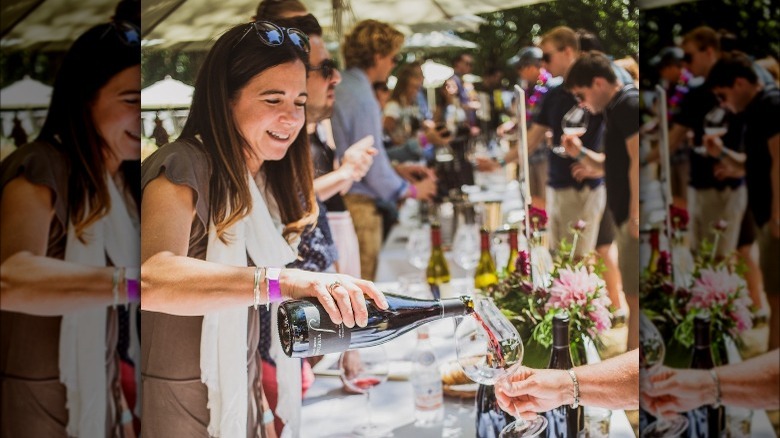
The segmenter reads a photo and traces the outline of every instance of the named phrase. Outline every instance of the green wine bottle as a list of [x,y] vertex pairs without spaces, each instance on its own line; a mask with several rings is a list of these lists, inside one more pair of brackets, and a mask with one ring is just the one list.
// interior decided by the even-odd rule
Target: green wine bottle
[[427,281],[430,287],[434,298],[439,300],[442,296],[449,297],[449,283],[451,278],[448,264],[441,246],[441,238],[440,225],[434,222],[431,226],[431,253],[426,272]]
[[489,287],[498,283],[498,277],[496,273],[496,267],[490,252],[490,234],[488,230],[484,228],[480,230],[481,238],[481,251],[479,261],[475,271],[474,284],[475,288],[481,290],[486,291]]

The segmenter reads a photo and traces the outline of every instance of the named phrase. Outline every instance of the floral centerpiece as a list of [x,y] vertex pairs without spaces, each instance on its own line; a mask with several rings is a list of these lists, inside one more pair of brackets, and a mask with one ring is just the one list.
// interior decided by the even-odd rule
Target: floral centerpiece
[[[752,301],[749,296],[744,278],[745,266],[733,256],[718,258],[717,253],[718,241],[726,226],[722,220],[712,224],[713,241],[703,239],[694,258],[690,253],[690,249],[686,247],[687,255],[677,251],[672,254],[672,270],[668,257],[661,257],[654,263],[645,268],[640,286],[642,310],[658,325],[666,326],[667,336],[673,337],[672,350],[675,342],[683,347],[677,356],[668,354],[667,365],[686,366],[690,356],[689,350],[693,343],[693,326],[696,315],[705,312],[709,313],[711,324],[711,336],[713,340],[713,357],[716,363],[722,363],[726,360],[723,342],[727,336],[739,345],[741,333],[752,328]],[[671,212],[672,246],[687,222],[687,212],[681,209]],[[678,278],[672,279],[672,275],[684,279],[682,285]],[[693,261],[687,263],[686,256]]]
[[[516,261],[516,270],[488,292],[502,311],[518,329],[523,337],[526,348],[524,362],[528,366],[544,369],[548,364],[550,347],[552,343],[552,322],[555,315],[561,312],[568,312],[570,316],[570,335],[572,358],[575,364],[584,363],[584,338],[589,338],[598,344],[600,334],[611,327],[612,306],[602,279],[603,265],[590,255],[579,258],[574,257],[576,244],[563,240],[554,258],[547,282],[541,285],[533,279],[532,254],[521,250]],[[575,243],[585,226],[584,222],[579,222],[572,227]]]

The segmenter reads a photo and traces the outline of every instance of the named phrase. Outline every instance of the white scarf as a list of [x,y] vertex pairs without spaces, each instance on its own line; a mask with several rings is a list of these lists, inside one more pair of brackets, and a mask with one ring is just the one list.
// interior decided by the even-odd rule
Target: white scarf
[[[247,306],[205,314],[202,327],[200,361],[202,382],[208,387],[208,407],[210,411],[209,436],[230,438],[246,436],[247,426],[248,387],[247,360],[247,326],[248,308],[253,298],[251,285],[247,285]],[[227,232],[228,240],[227,245],[218,238],[214,224],[210,221],[206,260],[233,266],[247,267],[247,254],[257,266],[282,267],[296,258],[298,252],[284,239],[277,206],[271,197],[266,198],[262,175],[255,181],[248,175],[252,206],[250,213],[232,226]],[[298,387],[284,386],[284,391],[280,391],[277,413],[290,426],[296,423],[300,408],[300,360],[293,360],[283,355],[285,360],[277,359],[277,373],[294,374],[297,365],[297,378],[289,384],[277,375],[278,381],[293,386],[296,380]],[[286,398],[297,393],[297,406],[292,406]]]
[[[62,316],[59,349],[59,359],[60,379],[66,388],[68,416],[67,435],[73,437],[91,437],[104,436],[106,431],[107,387],[106,364],[106,342],[107,308],[95,308],[67,314]],[[107,215],[91,225],[84,233],[86,243],[82,243],[76,236],[74,225],[69,221],[65,254],[65,261],[92,266],[106,266],[106,252],[117,267],[137,267],[140,263],[140,247],[139,234],[133,223],[123,198],[110,175],[106,175],[106,182],[112,206]],[[136,355],[136,367],[140,366],[138,343],[135,330],[131,327],[131,354]],[[135,308],[131,306],[130,311],[135,314]]]

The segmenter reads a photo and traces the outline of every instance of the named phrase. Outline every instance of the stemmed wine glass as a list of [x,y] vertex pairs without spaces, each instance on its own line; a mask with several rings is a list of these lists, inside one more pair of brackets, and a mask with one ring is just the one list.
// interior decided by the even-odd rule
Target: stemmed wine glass
[[[723,107],[716,106],[707,113],[704,118],[704,134],[712,136],[722,136],[726,134],[728,130],[727,112]],[[707,156],[707,151],[706,146],[696,146],[693,150],[700,155]]]
[[406,247],[407,252],[409,256],[409,262],[418,269],[422,270],[427,267],[431,252],[431,232],[429,224],[423,224],[422,226],[411,231]]
[[[475,312],[472,317],[465,317],[458,325],[455,334],[457,358],[466,375],[477,383],[485,385],[495,385],[511,366],[522,363],[524,349],[521,337],[515,328],[489,298],[477,298],[475,302]],[[519,419],[506,425],[500,434],[500,438],[536,437],[548,427],[546,418],[539,416],[531,421]]]
[[339,363],[340,377],[345,386],[357,393],[362,393],[366,395],[366,408],[367,418],[366,423],[355,428],[352,432],[359,437],[385,437],[392,436],[391,431],[380,428],[372,422],[370,403],[371,389],[387,380],[389,372],[388,358],[384,346],[380,345],[356,350],[360,353],[348,355],[344,353],[340,356]]
[[[584,135],[587,131],[589,120],[589,113],[585,108],[575,105],[565,114],[561,122],[563,131],[563,134],[580,136]],[[557,155],[564,157],[569,157],[565,150],[564,146],[561,145],[557,146],[553,146],[552,151]]]
[[463,222],[459,223],[453,240],[452,249],[453,258],[456,263],[468,273],[477,266],[479,258],[480,246],[479,226],[473,220],[472,223]]
[[[651,384],[649,380],[650,375],[656,373],[663,363],[665,355],[665,346],[663,338],[657,328],[643,312],[640,312],[639,344],[640,346],[640,370],[643,370],[645,375],[640,379],[640,391],[646,388]],[[660,417],[643,429],[642,434],[643,437],[675,437],[680,435],[689,427],[688,419],[678,414],[668,417]]]

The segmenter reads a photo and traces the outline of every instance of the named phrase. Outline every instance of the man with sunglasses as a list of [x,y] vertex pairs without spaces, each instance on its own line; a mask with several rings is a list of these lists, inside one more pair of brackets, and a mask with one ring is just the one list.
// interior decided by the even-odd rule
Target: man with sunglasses
[[638,327],[639,255],[639,93],[632,83],[624,85],[616,76],[610,60],[601,52],[586,52],[579,57],[566,74],[565,85],[577,98],[580,104],[595,114],[602,114],[605,122],[604,135],[604,152],[600,153],[583,147],[581,139],[573,135],[565,135],[562,142],[570,156],[582,156],[580,163],[596,172],[603,172],[606,180],[607,204],[617,228],[618,261],[624,290],[629,307],[629,345],[635,345]]
[[[695,146],[690,153],[690,175],[687,200],[690,217],[689,227],[692,248],[697,249],[702,239],[711,239],[712,224],[720,220],[726,220],[726,228],[722,233],[717,251],[719,256],[725,256],[735,250],[740,243],[740,231],[747,203],[747,196],[742,175],[718,157],[698,153]],[[715,96],[707,87],[698,86],[690,89],[681,102],[678,112],[673,117],[669,137],[670,152],[674,153],[686,137],[689,130],[693,132],[693,145],[701,145],[704,132],[705,116],[719,104]],[[706,78],[712,67],[721,56],[720,43],[718,33],[709,27],[703,26],[692,30],[683,37],[682,47],[685,66],[695,77]],[[729,128],[721,140],[727,149],[723,151],[740,151],[740,119],[729,113],[724,121]]]
[[[557,248],[558,243],[565,238],[571,241],[570,226],[580,220],[584,220],[588,225],[582,235],[577,246],[577,255],[583,255],[595,249],[600,223],[606,203],[606,192],[601,174],[573,175],[572,168],[582,160],[583,156],[561,156],[549,150],[548,155],[548,172],[546,196],[546,206],[550,220],[548,227],[550,234],[552,248]],[[552,145],[560,145],[563,132],[562,123],[565,114],[578,103],[574,95],[564,87],[557,86],[549,89],[533,118],[533,123],[528,132],[528,145],[530,154],[541,144],[548,130],[552,130]],[[579,43],[576,33],[568,27],[562,26],[552,29],[543,36],[540,44],[543,66],[553,77],[563,77],[568,69],[575,61],[579,53]],[[586,133],[580,138],[586,149],[596,150],[600,147],[602,135],[602,116],[598,114],[590,114]]]
[[373,163],[364,178],[354,184],[343,198],[354,222],[360,248],[361,272],[363,279],[374,280],[377,261],[382,242],[382,216],[377,210],[376,201],[397,202],[405,198],[428,200],[435,194],[436,187],[434,179],[427,173],[419,175],[419,179],[414,182],[407,182],[394,170],[382,144],[383,133],[380,107],[372,88],[373,82],[386,81],[397,61],[397,56],[404,40],[404,35],[388,24],[374,20],[365,20],[358,23],[345,38],[342,47],[347,68],[342,75],[342,81],[335,91],[336,102],[334,106],[332,122],[338,157],[344,156],[348,146],[369,135],[374,137],[374,146],[378,151]]

